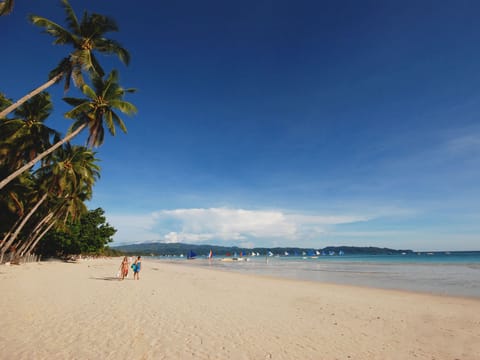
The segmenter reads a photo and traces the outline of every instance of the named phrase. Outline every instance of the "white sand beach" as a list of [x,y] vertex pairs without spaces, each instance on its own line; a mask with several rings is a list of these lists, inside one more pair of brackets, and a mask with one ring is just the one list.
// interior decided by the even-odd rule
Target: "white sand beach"
[[115,277],[121,259],[101,259],[97,260],[82,260],[76,263],[49,262],[33,263],[20,266],[0,266],[0,326],[0,359],[11,359],[430,359],[480,359],[480,300],[420,294],[280,279],[224,272],[217,270],[144,260],[140,281],[134,281],[130,273],[127,280],[119,281]]

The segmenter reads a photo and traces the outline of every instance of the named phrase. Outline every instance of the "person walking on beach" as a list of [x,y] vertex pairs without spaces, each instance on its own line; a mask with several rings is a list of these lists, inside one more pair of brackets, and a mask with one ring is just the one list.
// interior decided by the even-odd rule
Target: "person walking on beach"
[[126,278],[128,274],[128,264],[129,266],[128,258],[125,256],[122,261],[121,265],[120,266],[120,279],[123,280],[124,280],[125,276]]
[[141,269],[141,256],[138,256],[134,263],[133,265],[132,263],[132,267],[134,274],[134,280],[139,280],[139,273]]

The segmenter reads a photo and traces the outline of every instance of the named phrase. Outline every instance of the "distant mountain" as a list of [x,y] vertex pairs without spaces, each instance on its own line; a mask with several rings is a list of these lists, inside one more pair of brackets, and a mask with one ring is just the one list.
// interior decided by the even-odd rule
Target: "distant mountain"
[[313,251],[318,251],[327,253],[332,252],[338,253],[341,252],[348,255],[356,254],[363,255],[392,255],[404,253],[411,254],[413,250],[400,250],[385,248],[372,247],[330,246],[323,248],[276,247],[272,248],[261,247],[251,248],[243,248],[232,246],[204,245],[200,245],[177,243],[143,243],[127,245],[111,246],[111,248],[130,254],[151,255],[161,256],[164,255],[185,255],[190,249],[200,256],[207,255],[211,249],[214,255],[224,255],[237,253],[250,254],[253,252],[265,255],[270,251],[275,254],[283,255],[286,251],[291,255],[299,255],[311,253]]

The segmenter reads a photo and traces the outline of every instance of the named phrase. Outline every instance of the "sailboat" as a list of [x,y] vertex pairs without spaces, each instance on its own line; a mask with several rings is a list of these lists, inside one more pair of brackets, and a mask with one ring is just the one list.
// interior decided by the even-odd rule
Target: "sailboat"
[[194,251],[190,250],[187,255],[187,259],[191,260],[195,259],[197,255]]
[[208,256],[208,259],[211,259],[209,260],[213,259],[213,253],[211,249]]

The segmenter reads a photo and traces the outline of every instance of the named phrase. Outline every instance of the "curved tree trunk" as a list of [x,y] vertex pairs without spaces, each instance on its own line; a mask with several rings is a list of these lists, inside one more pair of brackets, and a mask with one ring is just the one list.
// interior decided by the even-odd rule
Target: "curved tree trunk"
[[0,119],[6,117],[6,116],[28,100],[46,89],[57,82],[60,78],[64,76],[64,72],[62,72],[57,75],[45,83],[29,93],[2,111],[0,113]]
[[7,241],[8,242],[4,243],[1,249],[1,255],[0,255],[3,259],[3,256],[6,251],[12,244],[16,239],[18,235],[32,215],[33,215],[40,205],[47,199],[48,193],[45,193],[43,196],[37,203],[24,218],[15,231],[10,237]]
[[54,221],[39,235],[38,236],[28,249],[27,248],[26,254],[29,255],[36,246],[38,243],[46,234],[53,226],[55,223],[55,221]]
[[42,232],[44,226],[51,220],[53,216],[53,212],[51,212],[45,216],[35,227],[28,238],[22,245],[18,250],[19,256],[22,257],[23,255],[30,246],[35,240],[39,233]]
[[61,140],[55,144],[45,151],[40,154],[32,160],[8,176],[0,182],[0,190],[8,184],[8,183],[33,166],[40,160],[54,151],[62,145],[70,140],[81,132],[88,124],[83,124],[74,131],[66,136]]
[[[1,249],[10,236],[12,232],[17,226],[21,220],[21,218],[20,216],[11,228],[5,235],[3,239],[0,243],[0,249]],[[1,263],[1,258],[0,260],[0,265]]]

